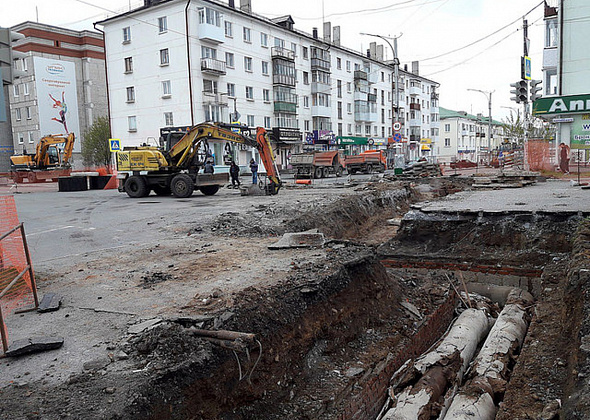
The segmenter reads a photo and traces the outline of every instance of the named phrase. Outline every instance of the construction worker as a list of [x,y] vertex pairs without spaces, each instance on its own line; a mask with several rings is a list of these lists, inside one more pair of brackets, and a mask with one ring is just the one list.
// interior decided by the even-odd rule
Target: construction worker
[[213,174],[214,172],[214,168],[212,163],[210,159],[208,159],[204,166],[204,171],[202,171],[206,174]]
[[240,169],[238,165],[232,160],[231,164],[229,169],[233,188],[240,187],[240,182],[239,177]]
[[258,165],[254,159],[252,158],[250,161],[250,169],[252,173],[252,184],[257,184],[257,177],[258,169]]

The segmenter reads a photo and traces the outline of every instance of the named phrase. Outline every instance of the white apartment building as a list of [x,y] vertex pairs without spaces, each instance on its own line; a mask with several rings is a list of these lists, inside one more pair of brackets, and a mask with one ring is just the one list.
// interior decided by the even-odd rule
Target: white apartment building
[[38,141],[45,135],[73,132],[76,138],[73,163],[76,168],[84,166],[79,156],[84,134],[98,116],[107,116],[107,103],[104,52],[104,43],[100,33],[92,31],[76,31],[34,22],[25,22],[10,28],[26,37],[15,43],[14,49],[26,54],[25,58],[16,61],[15,66],[27,74],[15,80],[9,91],[9,97],[14,149],[14,153],[34,153]]
[[[137,145],[158,137],[161,128],[171,126],[189,126],[204,122],[238,122],[252,127],[262,126],[271,132],[278,156],[279,167],[287,168],[290,154],[306,148],[318,148],[360,146],[386,148],[391,141],[392,133],[393,66],[383,60],[383,46],[373,43],[366,55],[340,46],[340,28],[325,23],[322,38],[315,28],[311,35],[295,29],[291,15],[270,19],[252,13],[250,0],[241,0],[239,9],[234,3],[209,0],[145,0],[144,6],[97,23],[104,29],[112,137],[120,138],[123,145]],[[437,83],[419,76],[417,63],[413,63],[413,71],[400,70],[400,120],[404,124],[402,132],[410,158],[420,156],[420,143],[436,144],[439,128]],[[255,151],[232,147],[240,165],[245,165]],[[213,144],[216,164],[221,165],[225,144]]]
[[[453,161],[466,159],[473,162],[488,161],[489,118],[482,115],[472,115],[462,111],[455,111],[440,107],[441,135],[441,142],[436,145],[436,154],[440,162],[449,163]],[[504,137],[503,123],[492,119],[492,135],[490,147],[492,151],[497,151],[503,143],[508,142]]]

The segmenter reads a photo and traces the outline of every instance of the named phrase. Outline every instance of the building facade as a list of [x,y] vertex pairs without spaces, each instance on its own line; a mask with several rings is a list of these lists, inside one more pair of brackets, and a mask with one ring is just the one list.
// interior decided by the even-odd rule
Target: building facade
[[488,162],[491,156],[488,154],[489,146],[493,152],[499,150],[501,145],[509,141],[504,136],[503,123],[492,119],[492,138],[489,137],[489,118],[482,115],[472,115],[462,111],[455,111],[440,107],[441,138],[440,143],[436,145],[436,153],[440,162],[449,163],[456,160],[469,160],[473,162]]
[[15,153],[34,152],[37,142],[45,135],[72,132],[76,135],[73,163],[75,167],[83,167],[79,155],[84,134],[98,116],[106,116],[108,112],[104,58],[104,42],[100,33],[91,31],[76,31],[33,22],[26,22],[10,28],[26,36],[16,43],[14,49],[28,55],[24,58],[16,61],[15,66],[26,72],[26,76],[16,79],[9,91],[10,110],[12,125],[12,134]]
[[533,105],[533,114],[557,125],[556,136],[557,144],[564,143],[571,147],[573,158],[588,162],[590,158],[590,83],[590,50],[587,46],[587,41],[590,36],[590,26],[587,22],[590,11],[590,4],[583,0],[547,0],[545,6],[545,46],[543,56],[543,89],[544,97],[535,101]]
[[[191,126],[205,121],[246,124],[251,127],[261,126],[270,131],[277,151],[279,167],[288,168],[290,155],[306,148],[327,148],[340,146],[353,152],[362,147],[387,147],[392,136],[393,112],[393,66],[383,60],[383,46],[374,44],[364,55],[340,45],[340,28],[324,24],[322,37],[315,28],[311,35],[295,29],[291,15],[270,19],[252,13],[250,1],[242,0],[239,9],[232,0],[226,3],[208,0],[183,1],[177,0],[145,0],[144,6],[98,23],[104,30],[110,102],[110,113],[113,136],[121,139],[123,145],[138,145],[158,138],[160,128],[171,126]],[[400,119],[404,126],[401,131],[409,152],[419,155],[421,138],[434,143],[438,140],[438,108],[437,83],[419,76],[417,63],[413,72],[400,71]],[[257,152],[249,150],[233,150],[243,166]],[[222,164],[223,144],[214,144],[216,164]]]

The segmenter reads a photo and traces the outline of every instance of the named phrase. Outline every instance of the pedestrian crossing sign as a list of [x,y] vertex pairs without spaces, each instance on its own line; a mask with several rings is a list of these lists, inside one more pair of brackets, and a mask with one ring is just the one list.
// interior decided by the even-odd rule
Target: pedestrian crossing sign
[[120,139],[109,139],[109,147],[111,152],[121,151],[120,144]]

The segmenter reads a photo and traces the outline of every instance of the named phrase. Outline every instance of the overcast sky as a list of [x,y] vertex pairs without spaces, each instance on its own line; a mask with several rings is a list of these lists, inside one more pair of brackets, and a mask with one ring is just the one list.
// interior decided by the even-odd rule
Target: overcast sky
[[[530,46],[529,55],[532,60],[532,79],[542,79],[541,69],[543,45],[543,8],[541,0],[372,0],[363,2],[346,0],[300,0],[295,1],[251,0],[253,12],[270,18],[289,14],[294,18],[296,28],[311,33],[313,27],[318,27],[321,37],[323,20],[341,27],[342,45],[360,52],[366,51],[371,41],[382,43],[380,39],[360,35],[361,31],[387,36],[401,36],[398,41],[398,55],[402,64],[407,64],[411,70],[411,61],[420,60],[420,74],[440,83],[440,105],[447,108],[488,115],[488,102],[484,94],[466,90],[471,88],[494,92],[492,97],[493,117],[500,120],[510,113],[510,109],[503,107],[518,107],[515,102],[510,101],[510,84],[520,79],[520,60],[523,50],[522,17],[534,8],[528,16]],[[37,0],[20,0],[9,8],[4,0],[0,17],[0,26],[11,26],[29,20],[38,20],[43,23],[75,29],[92,29],[92,23],[142,4],[136,0],[56,0],[52,2]],[[391,48],[385,45],[386,57],[392,58]]]

